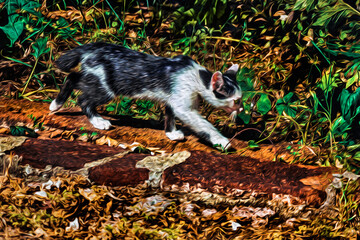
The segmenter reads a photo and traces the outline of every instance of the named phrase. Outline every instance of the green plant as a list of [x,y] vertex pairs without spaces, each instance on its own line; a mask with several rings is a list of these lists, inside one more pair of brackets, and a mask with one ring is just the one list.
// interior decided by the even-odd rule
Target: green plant
[[37,65],[40,58],[43,54],[45,54],[51,50],[49,49],[51,48],[47,47],[47,38],[39,38],[41,39],[37,39],[35,43],[32,46],[32,47],[34,51],[32,54],[35,58],[35,63],[29,76],[27,81],[26,81],[25,85],[21,94],[23,95],[26,90],[29,83],[32,78]]
[[33,121],[33,128],[41,130],[44,130],[43,123],[44,125],[43,118],[38,118],[34,116],[31,114],[27,116]]
[[[246,125],[250,122],[252,112],[255,108],[260,115],[265,115],[271,110],[272,104],[269,98],[269,95],[264,91],[259,90],[255,90],[254,83],[254,71],[246,67],[239,69],[237,76],[237,81],[242,90],[243,95],[242,100],[244,109],[238,116]],[[257,98],[256,104],[254,104],[254,100]]]
[[25,126],[10,126],[10,131],[11,135],[16,136],[27,136],[36,138],[38,135],[34,130],[29,128]]
[[118,102],[113,102],[108,105],[107,104],[106,110],[110,112],[114,112],[114,114],[119,115],[133,115],[133,112],[131,111],[131,107],[133,103],[133,101],[131,98],[125,97],[121,97]]

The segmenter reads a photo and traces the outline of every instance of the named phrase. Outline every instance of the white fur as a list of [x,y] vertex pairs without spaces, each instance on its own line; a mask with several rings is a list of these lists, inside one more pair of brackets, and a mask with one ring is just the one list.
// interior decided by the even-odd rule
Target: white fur
[[101,117],[97,116],[95,117],[91,117],[93,118],[89,119],[90,122],[95,128],[105,130],[109,129],[111,126],[111,125],[110,121],[104,119]]
[[160,90],[154,90],[152,91],[148,90],[144,90],[142,93],[132,96],[134,98],[143,98],[151,100],[153,100],[161,102],[166,102],[170,95]]
[[84,68],[84,72],[88,72],[98,77],[102,86],[102,88],[104,88],[108,95],[109,94],[113,99],[115,96],[114,92],[110,89],[110,88],[106,80],[106,73],[104,69],[103,65],[98,65],[94,67],[89,67],[86,63],[86,59],[92,56],[90,55],[92,54],[84,54],[82,61],[84,63],[82,67]]
[[211,141],[213,145],[221,145],[224,149],[228,149],[230,147],[229,140],[221,135],[219,136],[214,136],[209,140]]
[[238,64],[234,64],[226,71],[232,71],[237,72],[239,68],[239,65]]
[[180,130],[176,130],[171,132],[166,132],[166,135],[170,140],[175,141],[180,141],[184,139],[184,135],[182,131]]
[[59,110],[62,106],[62,105],[57,103],[56,100],[56,99],[52,101],[50,105],[49,110],[53,112],[54,111],[55,111]]
[[[196,98],[200,95],[208,102],[216,107],[222,107],[228,104],[225,102],[220,102],[211,91],[205,87],[199,75],[199,70],[204,68],[198,65],[195,65],[174,76],[178,84],[174,84],[173,94],[168,98],[167,102],[172,108],[176,117],[180,119],[185,124],[192,128],[193,131],[200,133],[209,133],[210,141],[213,145],[220,145],[227,148],[230,146],[229,141],[226,137],[222,136],[214,126],[200,115],[193,107],[194,102],[196,102]],[[174,136],[166,134],[169,138]]]

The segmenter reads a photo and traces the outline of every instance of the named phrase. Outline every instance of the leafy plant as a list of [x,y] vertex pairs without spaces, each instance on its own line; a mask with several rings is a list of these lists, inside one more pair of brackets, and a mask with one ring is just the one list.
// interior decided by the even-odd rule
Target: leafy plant
[[351,123],[354,118],[360,113],[360,88],[357,88],[355,92],[351,93],[347,90],[343,89],[339,97],[339,101],[341,108],[341,112],[344,119],[349,123]]
[[[276,103],[276,108],[278,112],[278,113],[283,115],[285,114],[293,118],[295,118],[297,113],[297,109],[296,98],[293,92],[290,92],[282,98],[278,99]],[[295,97],[295,101],[294,99]]]
[[[257,110],[261,115],[265,115],[271,110],[272,104],[267,93],[255,90],[254,83],[254,71],[246,67],[243,67],[238,71],[237,76],[237,82],[238,82],[243,94],[242,99],[244,111],[243,111],[237,116],[246,124],[250,123],[251,118],[251,114],[255,106]],[[254,105],[254,101],[256,96],[260,96],[259,97]]]
[[38,2],[29,0],[7,0],[3,3],[6,8],[8,17],[8,24],[0,27],[6,35],[10,41],[10,47],[12,47],[15,42],[20,36],[23,32],[25,25],[29,23],[30,19],[26,14],[27,13],[37,16],[41,15],[36,9],[42,6]]
[[106,110],[112,112],[113,112],[118,115],[133,115],[131,108],[133,101],[131,98],[126,97],[122,97],[118,103],[114,102],[107,105]]
[[35,130],[29,128],[25,126],[10,126],[10,131],[11,135],[16,136],[27,136],[35,138],[39,135],[34,131]]
[[50,51],[50,48],[47,47],[47,38],[39,38],[41,39],[37,39],[35,43],[32,46],[32,47],[34,51],[32,54],[35,58],[35,63],[27,81],[26,82],[22,92],[22,96],[26,90],[29,83],[32,78],[33,75],[39,60],[42,55],[45,54]]

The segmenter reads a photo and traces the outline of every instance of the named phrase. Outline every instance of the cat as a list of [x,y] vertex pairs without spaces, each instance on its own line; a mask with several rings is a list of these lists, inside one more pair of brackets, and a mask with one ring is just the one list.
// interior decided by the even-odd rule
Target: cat
[[233,65],[223,74],[218,71],[213,73],[198,64],[188,56],[181,55],[173,58],[164,58],[138,52],[119,45],[104,43],[91,43],[77,47],[63,55],[56,61],[57,67],[63,71],[69,72],[81,62],[81,70],[71,72],[57,97],[50,105],[50,111],[56,111],[60,109],[74,89],[80,89],[82,93],[78,99],[78,103],[93,126],[99,129],[109,129],[111,125],[110,121],[102,118],[96,111],[96,107],[108,102],[118,95],[127,96],[133,98],[143,98],[160,102],[165,104],[165,133],[168,138],[175,141],[184,140],[184,135],[182,131],[176,129],[175,117],[179,119],[201,138],[215,146],[226,148],[230,147],[229,140],[218,132],[216,128],[199,114],[195,109],[195,102],[199,95],[206,101],[217,108],[221,108],[234,115],[241,111],[241,102],[242,94],[241,89],[236,80],[236,74],[238,70],[238,64]]

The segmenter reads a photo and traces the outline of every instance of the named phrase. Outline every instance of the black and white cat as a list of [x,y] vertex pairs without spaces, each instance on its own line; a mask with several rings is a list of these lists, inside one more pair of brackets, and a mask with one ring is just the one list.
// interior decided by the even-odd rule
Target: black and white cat
[[134,98],[144,98],[161,102],[165,104],[165,128],[166,136],[172,140],[181,140],[185,138],[181,130],[177,130],[175,124],[175,117],[188,126],[200,137],[214,145],[220,145],[227,148],[230,146],[228,139],[220,134],[215,127],[200,115],[195,108],[195,102],[199,95],[206,101],[215,107],[224,109],[235,114],[241,111],[241,102],[242,92],[236,81],[236,74],[238,70],[238,65],[233,65],[223,74],[219,72],[212,73],[198,64],[189,57],[183,55],[172,58],[164,58],[134,51],[118,45],[102,43],[93,43],[78,47],[61,56],[56,62],[57,66],[62,70],[68,72],[81,62],[81,71],[70,73],[67,80],[56,99],[50,104],[50,110],[55,111],[60,109],[75,88],[83,92],[78,98],[78,102],[82,109],[83,113],[87,116],[94,127],[100,129],[109,129],[111,125],[110,121],[104,119],[96,112],[96,107],[106,103],[118,95],[128,96]]

